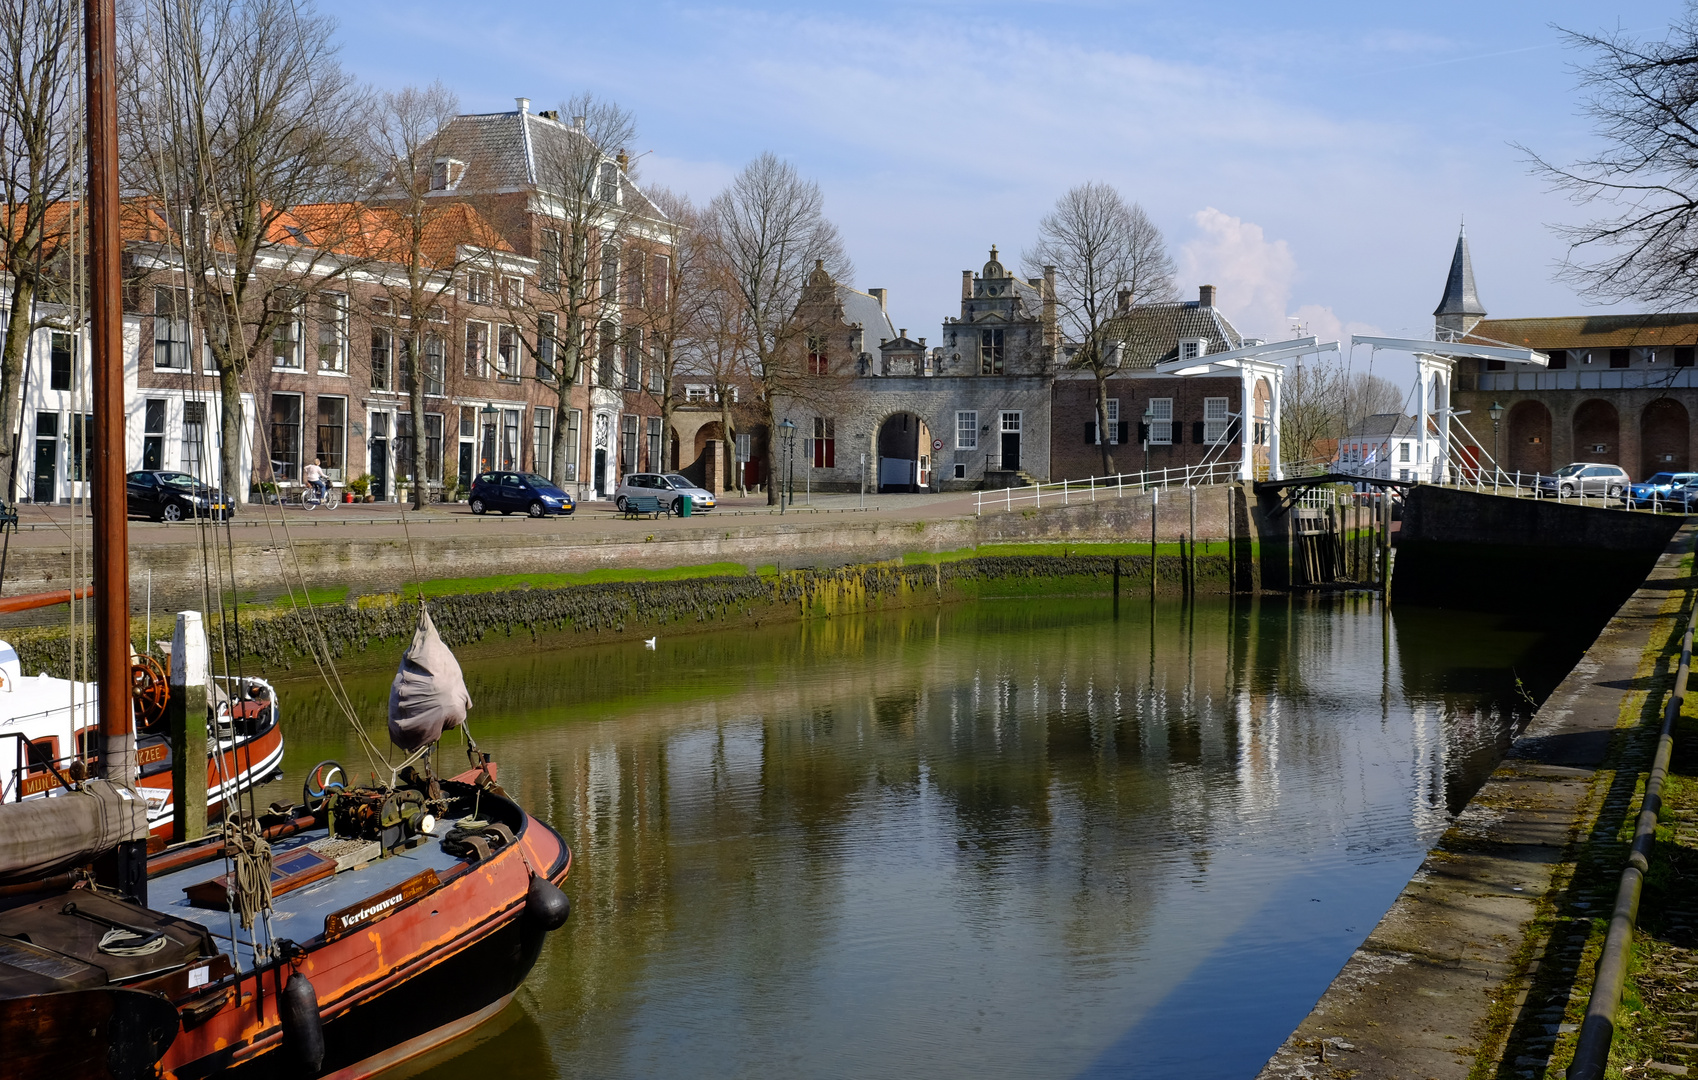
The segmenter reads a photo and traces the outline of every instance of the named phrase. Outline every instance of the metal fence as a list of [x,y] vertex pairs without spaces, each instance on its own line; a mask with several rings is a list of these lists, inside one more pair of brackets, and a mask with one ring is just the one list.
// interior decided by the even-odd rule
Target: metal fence
[[1239,466],[1237,462],[1217,462],[1212,464],[1180,467],[1038,484],[1024,487],[976,492],[976,514],[981,515],[987,511],[1008,511],[1017,508],[1068,505],[1074,502],[1088,502],[1174,487],[1184,488],[1237,482]]
[[1461,468],[1453,470],[1451,479],[1439,486],[1516,498],[1553,498],[1560,502],[1578,502],[1584,505],[1664,513],[1685,514],[1691,512],[1687,500],[1682,496],[1668,497],[1656,491],[1647,498],[1633,499],[1630,485],[1623,484],[1619,493],[1612,496],[1607,492],[1588,494],[1575,486],[1573,479],[1549,474],[1502,470]]

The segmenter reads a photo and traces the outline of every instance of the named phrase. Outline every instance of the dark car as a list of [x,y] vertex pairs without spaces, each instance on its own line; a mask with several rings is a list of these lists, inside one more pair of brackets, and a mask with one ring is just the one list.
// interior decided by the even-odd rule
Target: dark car
[[128,473],[126,480],[128,514],[135,516],[145,516],[157,521],[179,521],[199,516],[220,518],[234,514],[235,507],[221,492],[185,473],[166,470],[144,470]]
[[571,515],[576,508],[572,497],[543,477],[531,473],[509,472],[490,472],[478,475],[472,484],[468,502],[472,513],[481,515],[493,509],[507,515],[521,510],[536,518],[551,515]]

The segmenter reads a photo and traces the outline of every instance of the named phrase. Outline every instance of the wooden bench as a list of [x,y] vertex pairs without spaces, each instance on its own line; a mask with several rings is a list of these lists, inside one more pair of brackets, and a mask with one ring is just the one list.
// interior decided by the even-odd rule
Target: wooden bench
[[623,513],[626,518],[643,515],[647,515],[657,518],[662,511],[658,498],[654,496],[640,495],[638,496],[628,496],[625,500]]

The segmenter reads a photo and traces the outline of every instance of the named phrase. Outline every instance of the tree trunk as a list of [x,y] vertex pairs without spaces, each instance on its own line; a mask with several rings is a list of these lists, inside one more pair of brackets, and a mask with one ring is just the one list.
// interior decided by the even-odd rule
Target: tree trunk
[[1108,411],[1108,403],[1107,372],[1100,367],[1095,371],[1097,392],[1097,431],[1104,476],[1115,476],[1115,468],[1111,451],[1111,438],[1113,434],[1109,426]]
[[424,511],[428,502],[427,448],[425,422],[425,383],[427,363],[423,346],[423,335],[415,331],[415,340],[412,345],[412,378],[409,396],[412,415],[412,504],[415,511]]
[[[226,358],[222,364],[219,376],[220,398],[220,488],[225,498],[239,503],[245,497],[247,484],[240,471],[241,449],[244,435],[240,375],[232,361]],[[268,444],[263,441],[256,443],[256,449],[265,448]],[[256,401],[256,410],[265,404]]]
[[783,458],[780,443],[780,433],[776,425],[769,394],[764,400],[763,409],[768,435],[765,451],[765,459],[767,478],[767,506],[777,505],[784,480],[780,470]]
[[21,445],[21,404],[24,361],[32,326],[31,314],[34,292],[33,278],[20,275],[15,277],[3,354],[0,354],[0,475],[6,485],[2,496],[10,502],[16,499],[18,460],[13,449]]
[[728,489],[734,488],[741,496],[746,496],[743,471],[736,459],[736,432],[734,428],[726,389],[722,387],[720,395],[722,444],[721,466],[722,472],[722,484],[724,479],[723,472],[728,468],[731,475],[731,482],[723,485]]

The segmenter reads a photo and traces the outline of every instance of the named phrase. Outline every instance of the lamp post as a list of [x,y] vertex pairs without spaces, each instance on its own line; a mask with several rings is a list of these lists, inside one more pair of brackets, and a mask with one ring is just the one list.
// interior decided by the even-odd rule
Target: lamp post
[[1501,418],[1506,410],[1500,403],[1494,400],[1488,411],[1492,421],[1494,442],[1493,450],[1494,468],[1495,473],[1501,471],[1501,467],[1499,455],[1499,430]]
[[787,504],[787,497],[785,478],[791,479],[791,490],[787,495],[793,499],[793,453],[796,425],[786,417],[779,425],[785,458],[785,477],[780,479],[780,502],[781,514],[785,512]]
[[1144,478],[1145,485],[1147,486],[1150,466],[1149,451],[1152,428],[1155,418],[1152,405],[1147,405],[1143,418],[1142,431],[1142,441],[1145,461]]

